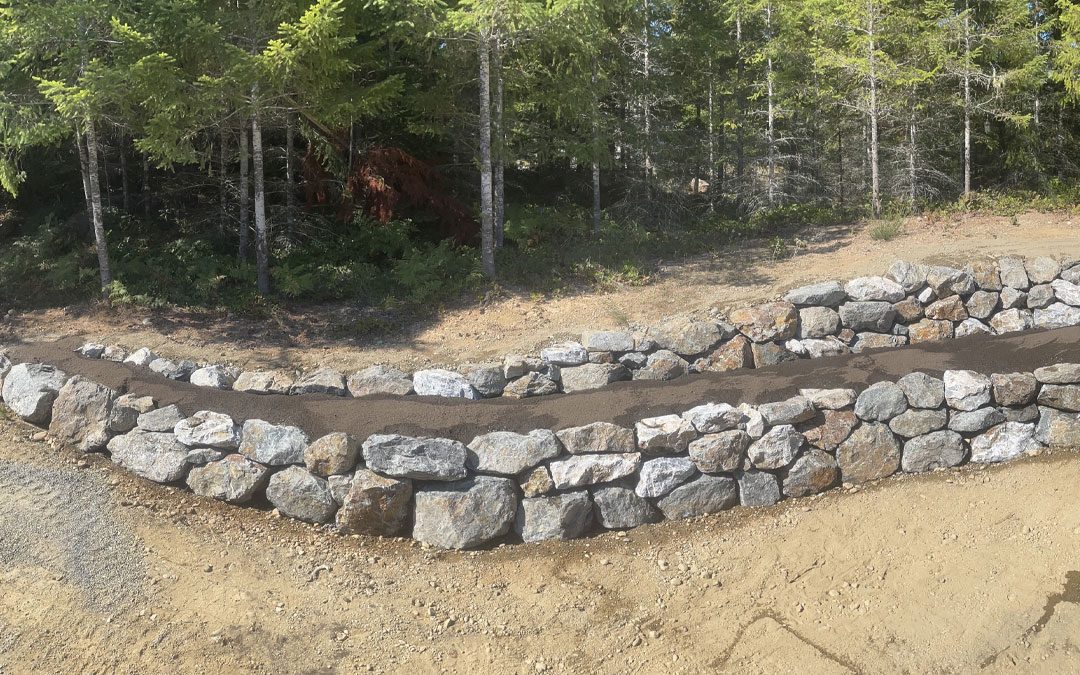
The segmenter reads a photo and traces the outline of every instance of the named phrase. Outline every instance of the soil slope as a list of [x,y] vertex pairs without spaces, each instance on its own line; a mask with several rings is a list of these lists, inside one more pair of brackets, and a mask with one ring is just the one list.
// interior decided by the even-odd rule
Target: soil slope
[[1002,466],[890,479],[864,490],[828,494],[759,510],[739,509],[689,522],[670,522],[584,540],[525,545],[471,553],[435,553],[403,541],[335,537],[269,513],[228,507],[139,481],[115,469],[104,457],[83,458],[25,440],[30,428],[0,421],[0,672],[233,673],[407,672],[412,673],[541,672],[670,673],[1045,672],[1080,672],[1080,508],[1074,487],[1080,482],[1080,456],[1063,452]]
[[534,352],[555,336],[579,338],[581,331],[624,327],[627,323],[648,325],[674,313],[749,304],[773,298],[798,285],[823,280],[882,274],[894,259],[960,264],[987,257],[1048,255],[1080,258],[1080,228],[1069,213],[1032,213],[1020,215],[1015,223],[1005,217],[963,216],[950,220],[908,219],[902,235],[890,241],[873,241],[864,225],[807,228],[787,239],[795,257],[776,259],[762,242],[737,243],[720,254],[662,263],[649,285],[613,288],[609,293],[570,288],[556,297],[539,298],[513,290],[481,302],[444,310],[435,317],[403,326],[380,339],[357,333],[363,315],[351,306],[297,307],[263,320],[246,320],[211,312],[117,310],[110,312],[87,306],[19,313],[0,325],[0,342],[10,336],[45,339],[76,335],[137,347],[149,346],[165,356],[251,367],[267,365],[303,369],[324,365],[352,371],[376,363],[393,364],[409,371],[435,364],[455,364],[497,359],[510,352]]

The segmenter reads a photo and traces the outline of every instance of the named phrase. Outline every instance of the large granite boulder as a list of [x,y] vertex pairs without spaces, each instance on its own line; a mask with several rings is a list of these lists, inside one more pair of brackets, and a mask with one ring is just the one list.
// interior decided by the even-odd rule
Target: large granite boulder
[[386,478],[366,469],[358,469],[353,476],[336,516],[337,527],[342,533],[378,536],[393,536],[399,534],[409,516],[413,490],[411,481]]
[[556,432],[556,436],[570,454],[601,453],[632,453],[636,451],[636,442],[633,430],[606,422],[596,422],[584,426],[568,428]]
[[837,311],[828,307],[813,306],[800,309],[798,315],[798,328],[797,335],[798,339],[821,338],[833,335],[839,332],[841,325],[840,317]]
[[321,394],[335,396],[346,396],[348,391],[346,378],[343,373],[331,368],[321,368],[313,372],[305,374],[298,378],[290,389],[290,393],[298,395],[307,394]]
[[413,538],[425,544],[447,549],[468,549],[483,545],[507,533],[515,520],[518,502],[514,482],[509,479],[483,476],[478,476],[456,482],[422,487],[415,492]]
[[290,393],[295,383],[295,379],[288,373],[278,370],[268,371],[245,371],[241,373],[233,384],[234,391],[258,394],[277,394],[282,395]]
[[643,462],[639,471],[639,478],[635,491],[640,497],[652,498],[663,497],[698,473],[694,463],[686,457],[660,457],[647,460]]
[[173,434],[167,433],[144,432],[139,429],[126,434],[112,438],[107,445],[113,462],[139,476],[158,483],[169,483],[184,479],[190,467],[186,459],[189,449],[177,441]]
[[856,428],[848,438],[838,446],[836,454],[843,480],[852,483],[861,483],[885,477],[894,473],[900,468],[901,452],[900,442],[885,423],[866,422]]
[[886,422],[904,412],[908,407],[906,395],[899,385],[891,382],[884,381],[872,384],[859,394],[855,404],[855,414],[862,420]]
[[737,471],[742,465],[743,459],[753,440],[745,431],[737,429],[707,434],[689,444],[689,460],[701,471],[705,473],[721,473]]
[[904,299],[906,292],[903,286],[896,282],[885,277],[875,276],[854,278],[847,283],[844,289],[849,298],[853,301],[885,301],[891,303],[895,303]]
[[583,365],[572,367],[561,368],[561,379],[563,391],[568,393],[598,389],[615,382],[631,379],[631,374],[623,365],[616,363],[599,364],[595,363],[587,363]]
[[770,429],[760,438],[754,441],[749,447],[747,453],[750,460],[754,467],[760,469],[780,469],[790,465],[795,458],[805,442],[805,437],[790,424],[784,424]]
[[572,492],[557,495],[522,499],[519,505],[514,528],[524,542],[531,542],[554,539],[559,540],[568,540],[581,536],[592,521],[593,509],[592,500],[587,492]]
[[1030,373],[1017,372],[1017,373],[992,374],[991,379],[993,399],[998,405],[1007,406],[1026,406],[1035,400],[1037,385],[1036,376]]
[[60,390],[68,379],[66,373],[50,365],[37,363],[21,363],[11,367],[3,379],[2,397],[6,405],[20,418],[32,424],[44,427],[51,420],[52,406]]
[[904,393],[910,406],[914,408],[933,409],[941,407],[945,400],[945,386],[943,380],[921,372],[914,372],[900,378],[896,383]]
[[963,438],[957,433],[953,431],[935,431],[911,438],[904,443],[901,465],[902,471],[910,473],[923,472],[941,468],[957,466],[963,461],[965,454]]
[[242,504],[248,502],[266,485],[270,476],[267,468],[238,454],[230,454],[220,460],[211,462],[204,466],[192,468],[187,478],[187,485],[196,494],[235,504]]
[[582,454],[552,461],[548,466],[556,489],[563,490],[607,483],[629,476],[637,472],[641,465],[641,456],[637,452],[612,454]]
[[273,474],[266,489],[266,497],[282,514],[311,523],[326,523],[332,520],[337,510],[337,506],[326,479],[313,475],[302,467],[292,466]]
[[1042,446],[1035,438],[1036,428],[1034,424],[1028,424],[1013,422],[1005,422],[976,437],[971,439],[971,461],[978,463],[987,463],[1007,461],[1038,450]]
[[284,466],[303,463],[305,451],[310,441],[305,432],[297,427],[286,425],[274,425],[262,420],[252,419],[244,422],[243,426],[242,441],[239,447],[239,453],[259,463],[271,466]]
[[479,400],[481,396],[464,375],[444,369],[429,369],[415,372],[413,376],[413,388],[416,394],[422,396],[436,396],[454,398],[463,398],[471,400]]
[[220,365],[209,365],[197,369],[190,374],[189,381],[192,385],[208,388],[223,390],[231,388],[237,379],[232,370]]
[[740,332],[752,341],[758,343],[787,340],[795,337],[797,332],[799,314],[792,303],[786,302],[774,302],[747,308],[738,309],[733,311],[730,316],[731,321]]
[[847,299],[847,295],[840,283],[835,281],[827,281],[797,288],[787,292],[784,297],[785,301],[801,307],[812,306],[837,307]]
[[588,350],[582,344],[575,342],[565,342],[552,345],[541,350],[540,355],[545,362],[551,365],[563,367],[579,366],[589,362]]
[[711,351],[724,339],[729,335],[715,322],[677,315],[650,330],[650,336],[655,340],[657,347],[668,350],[684,357],[690,357]]
[[1080,447],[1080,416],[1074,413],[1060,411],[1052,408],[1039,407],[1039,418],[1035,433],[1036,440],[1045,445],[1052,447],[1058,447],[1074,449]]
[[351,396],[358,397],[380,394],[387,394],[403,396],[413,392],[413,380],[409,375],[399,369],[383,365],[374,365],[354,373],[347,378],[347,387]]
[[227,415],[210,411],[199,411],[190,417],[177,423],[174,429],[174,433],[180,442],[189,447],[205,447],[224,450],[234,450],[240,447],[241,435],[241,428]]
[[368,468],[388,476],[421,480],[454,481],[465,478],[467,449],[464,444],[449,439],[433,438],[415,438],[392,434],[376,434],[369,437],[362,445],[363,456]]
[[896,315],[896,310],[892,303],[881,301],[868,301],[864,302],[848,302],[840,306],[839,313],[843,325],[855,331],[871,331],[881,333],[889,333],[895,321]]
[[599,524],[608,529],[626,529],[635,527],[658,520],[660,515],[653,505],[643,498],[639,497],[633,489],[616,486],[593,489],[592,495],[595,506],[596,519]]
[[361,444],[359,439],[350,434],[339,432],[332,432],[310,443],[305,449],[303,455],[303,462],[310,472],[318,476],[326,477],[348,473],[357,465],[361,454]]
[[946,401],[951,408],[962,411],[973,411],[989,403],[991,398],[991,380],[988,376],[969,370],[947,370],[944,374],[944,389]]
[[113,419],[112,412],[116,396],[114,391],[106,387],[76,375],[61,387],[52,408],[51,421],[49,427],[50,434],[59,441],[83,452],[97,451],[103,449],[113,434]]
[[718,512],[731,508],[739,503],[737,482],[732,477],[720,476],[703,475],[682,485],[657,501],[657,506],[667,519],[689,518]]
[[832,455],[817,449],[812,449],[797,459],[787,471],[782,486],[784,495],[788,497],[799,497],[820,493],[839,483],[840,471],[836,461]]
[[562,446],[555,434],[548,430],[535,430],[525,434],[503,431],[490,432],[476,437],[468,444],[466,466],[475,471],[511,476],[515,476],[538,465],[545,460],[554,458],[560,454]]
[[691,441],[697,438],[698,434],[691,422],[677,415],[666,415],[657,417],[643,419],[635,425],[638,449],[648,454],[681,453],[686,451]]

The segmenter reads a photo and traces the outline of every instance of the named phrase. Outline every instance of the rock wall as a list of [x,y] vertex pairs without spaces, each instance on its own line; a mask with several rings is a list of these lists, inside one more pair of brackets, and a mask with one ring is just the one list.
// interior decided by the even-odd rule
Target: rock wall
[[498,396],[527,397],[595,389],[622,380],[669,380],[692,373],[760,367],[800,358],[810,358],[945,339],[978,333],[999,334],[1032,329],[1080,325],[1080,262],[1009,257],[972,263],[963,268],[920,265],[897,260],[884,276],[820,283],[791,290],[781,300],[708,317],[678,316],[639,331],[599,331],[583,334],[581,341],[552,344],[535,355],[507,355],[502,361],[463,367],[457,372],[444,369],[421,370],[410,375],[387,366],[375,366],[348,376],[329,367],[297,376],[283,371],[243,371],[229,366],[198,364],[161,358],[146,347],[131,353],[119,345],[87,344],[78,350],[86,357],[108,359],[148,367],[164,376],[200,386],[257,393],[363,396],[373,394],[413,394],[480,399]]
[[48,428],[51,437],[86,452],[106,452],[118,466],[154,482],[184,485],[197,494],[234,504],[270,504],[284,515],[350,534],[409,536],[438,548],[472,548],[500,540],[527,541],[574,538],[596,529],[625,529],[666,518],[684,518],[815,494],[843,484],[861,484],[900,472],[917,473],[965,464],[1003,462],[1051,447],[1080,448],[1080,364],[1057,364],[1018,374],[947,370],[941,379],[919,372],[862,389],[802,390],[797,397],[755,406],[703,402],[679,414],[643,419],[630,429],[603,422],[567,429],[485,433],[466,444],[448,439],[376,434],[362,440],[337,432],[313,440],[301,429],[253,419],[240,421],[212,411],[183,411],[134,394],[121,395],[103,386],[44,364],[13,364],[0,355],[0,393],[6,406],[25,421]]

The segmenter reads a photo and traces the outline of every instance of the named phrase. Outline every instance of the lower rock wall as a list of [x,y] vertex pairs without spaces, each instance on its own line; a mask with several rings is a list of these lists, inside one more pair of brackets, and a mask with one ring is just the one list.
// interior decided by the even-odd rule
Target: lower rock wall
[[106,452],[116,464],[152,482],[184,485],[197,494],[235,504],[272,504],[281,514],[350,534],[407,536],[440,548],[475,548],[498,540],[527,541],[576,538],[596,529],[625,529],[664,519],[688,518],[741,506],[752,507],[819,493],[844,484],[861,484],[900,472],[917,473],[965,464],[1003,462],[1051,447],[1080,448],[1080,364],[1056,364],[1017,374],[947,370],[941,379],[920,372],[862,389],[803,390],[794,398],[755,406],[703,402],[679,414],[643,419],[630,429],[604,422],[560,430],[539,429],[526,434],[492,431],[469,442],[378,433],[362,440],[337,432],[313,440],[301,429],[253,419],[239,421],[212,411],[183,411],[134,394],[120,395],[104,386],[45,364],[13,363],[0,354],[0,392],[3,402],[21,419],[47,429],[54,439],[85,452]]

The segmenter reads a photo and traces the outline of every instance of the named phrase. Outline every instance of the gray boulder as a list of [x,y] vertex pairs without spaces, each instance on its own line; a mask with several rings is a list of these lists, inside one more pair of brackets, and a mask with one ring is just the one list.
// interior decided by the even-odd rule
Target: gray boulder
[[839,332],[841,325],[840,317],[837,311],[827,307],[813,306],[800,309],[798,315],[798,328],[797,335],[798,339],[819,338],[834,335]]
[[833,389],[799,389],[800,396],[808,399],[813,407],[819,410],[838,410],[852,406],[857,401],[857,392],[853,389],[841,388]]
[[962,411],[973,411],[989,403],[991,396],[991,381],[989,377],[971,370],[947,370],[944,374],[944,388],[946,401],[951,408]]
[[993,428],[981,435],[972,438],[970,442],[971,450],[970,461],[978,463],[990,463],[1010,460],[1038,450],[1042,446],[1035,438],[1036,425],[1011,422],[1007,422]]
[[701,471],[705,473],[716,473],[733,472],[741,467],[743,459],[753,440],[745,431],[739,429],[707,434],[690,443],[688,448],[690,461]]
[[351,472],[358,462],[361,452],[361,444],[358,438],[344,432],[332,432],[317,439],[309,444],[304,451],[303,461],[308,470],[316,475],[326,477]]
[[552,365],[561,366],[577,366],[585,364],[589,362],[588,350],[578,342],[565,342],[549,346],[541,350],[540,355],[545,362]]
[[[380,394],[386,394],[402,396],[413,393],[413,382],[411,377],[399,369],[383,365],[374,365],[354,373],[348,377],[346,385],[350,395],[354,397],[359,397]],[[499,368],[501,376],[501,364]]]
[[222,390],[231,388],[237,378],[233,375],[232,371],[220,365],[210,365],[195,370],[190,374],[189,382],[193,385],[202,387]]
[[784,300],[797,306],[814,306],[837,307],[848,298],[840,282],[828,281],[805,286],[794,289],[785,294]]
[[376,536],[394,536],[400,533],[409,515],[413,490],[411,481],[387,478],[365,469],[358,469],[349,483],[348,491],[340,502],[341,506],[336,515],[336,525],[343,534],[352,534]]
[[639,496],[647,498],[655,498],[664,496],[695,475],[697,471],[695,464],[685,457],[661,457],[644,461],[639,471],[639,478],[635,491]]
[[123,362],[128,357],[128,353],[126,349],[119,345],[107,345],[99,358],[113,362]]
[[970,335],[985,334],[992,334],[993,332],[991,328],[977,319],[972,318],[968,318],[955,327],[954,336],[956,338],[966,337]]
[[572,492],[552,496],[528,498],[521,500],[517,512],[514,528],[524,542],[533,542],[545,540],[568,540],[581,536],[592,521],[593,506],[592,500],[587,492]]
[[998,260],[998,264],[1000,272],[1000,279],[1003,286],[1022,291],[1026,291],[1030,286],[1030,282],[1025,265],[1023,260],[1017,257],[1010,256]]
[[1021,309],[1026,307],[1027,297],[1027,292],[1017,290],[1007,286],[1000,291],[1000,297],[1001,309],[1005,310],[1010,309]]
[[208,448],[197,448],[195,449],[188,449],[185,459],[190,466],[204,466],[212,462],[218,461],[222,459],[226,456],[224,452]]
[[900,468],[901,450],[900,442],[886,424],[867,422],[856,428],[848,438],[838,446],[836,455],[844,482],[861,483],[885,477],[894,473]]
[[727,403],[709,403],[697,406],[683,413],[681,417],[689,421],[699,433],[714,433],[736,429],[743,421],[745,415]]
[[564,429],[556,432],[556,436],[570,454],[599,453],[632,453],[636,451],[636,443],[634,431],[608,422],[597,422],[587,425]]
[[966,310],[969,316],[978,319],[986,319],[993,315],[999,304],[1000,300],[1000,294],[995,292],[981,290],[972,294],[965,304]]
[[641,420],[635,426],[638,448],[643,452],[651,454],[659,454],[667,452],[676,453],[682,453],[686,451],[691,441],[697,438],[698,434],[691,422],[677,415],[666,415]]
[[285,425],[274,425],[262,420],[253,419],[244,422],[243,427],[242,441],[239,447],[239,453],[262,464],[270,466],[283,466],[303,463],[305,451],[310,441],[307,435],[298,427]]
[[658,520],[660,515],[652,505],[629,488],[613,486],[594,489],[592,495],[595,506],[596,519],[605,529],[626,529],[635,527]]
[[321,368],[313,372],[302,375],[291,387],[290,393],[295,395],[312,394],[321,394],[335,396],[346,396],[348,392],[346,378],[341,372],[330,368]]
[[[1076,385],[1044,384],[1038,394],[1037,401],[1039,405],[1070,412],[1080,412],[1080,386]],[[56,409],[54,405],[54,422],[56,415]]]
[[146,367],[158,358],[156,354],[148,348],[142,347],[124,358],[123,363]]
[[415,494],[413,537],[422,543],[446,549],[467,549],[483,545],[507,533],[513,524],[517,510],[516,488],[512,480],[504,478],[479,476],[457,482],[420,488]]
[[847,283],[844,289],[849,298],[853,301],[885,301],[891,303],[895,303],[903,300],[906,294],[905,288],[898,283],[885,277],[875,276],[854,278]]
[[736,478],[738,485],[741,505],[749,507],[773,505],[781,499],[780,484],[776,475],[767,472],[751,470],[738,473]]
[[1039,421],[1040,415],[1039,409],[1037,405],[1029,405],[1019,408],[1007,407],[1003,406],[999,408],[1006,420],[1011,422],[1034,423]]
[[327,481],[335,502],[339,508],[338,514],[340,514],[340,507],[343,506],[345,500],[351,487],[354,476],[352,473],[327,476]]
[[295,384],[295,379],[290,375],[282,371],[274,370],[270,371],[243,371],[232,385],[234,391],[258,394],[289,394]]
[[761,343],[786,340],[796,337],[799,315],[792,303],[786,302],[774,302],[747,308],[735,309],[730,315],[731,321],[740,332],[755,343]]
[[107,445],[113,462],[139,476],[158,483],[169,483],[183,479],[187,474],[190,466],[186,459],[188,448],[178,443],[172,434],[145,432],[136,430],[127,434],[112,438]]
[[802,396],[795,396],[783,401],[767,403],[758,406],[758,410],[764,418],[765,422],[770,426],[785,425],[791,425],[811,419],[818,414],[808,399]]
[[114,391],[106,387],[76,375],[61,387],[53,404],[49,432],[55,439],[82,452],[91,452],[103,449],[113,435],[113,423],[112,412],[116,396]]
[[816,494],[829,489],[839,482],[840,471],[836,461],[829,453],[816,449],[812,449],[799,457],[786,473],[783,483],[783,492],[785,496],[794,498]]
[[1064,304],[1075,307],[1080,306],[1080,286],[1064,280],[1055,280],[1050,284],[1057,299]]
[[789,465],[794,460],[805,441],[805,437],[789,424],[784,424],[772,428],[749,446],[747,454],[754,467],[761,469],[780,469]]
[[908,337],[901,335],[888,335],[877,333],[867,332],[857,333],[856,338],[850,349],[854,353],[862,353],[868,350],[875,349],[896,348],[908,344]]
[[690,518],[722,511],[731,508],[739,503],[737,483],[732,477],[702,475],[697,478],[680,486],[659,500],[657,506],[667,519]]
[[60,390],[68,379],[66,373],[50,365],[37,363],[21,363],[11,367],[3,379],[2,397],[8,408],[21,419],[35,425],[44,426],[48,424],[51,418],[52,406]]
[[897,260],[892,263],[886,275],[887,278],[897,283],[903,288],[906,293],[915,293],[925,286],[927,277],[928,269],[925,265],[913,263],[907,261]]
[[163,408],[156,409],[140,414],[137,419],[137,425],[139,429],[150,432],[169,433],[173,432],[175,426],[186,418],[177,405],[170,405]]
[[966,271],[971,274],[979,288],[985,291],[1000,291],[1002,287],[998,266],[996,261],[990,260],[981,260],[973,263],[967,266]]
[[991,407],[986,407],[974,411],[954,412],[950,415],[949,429],[955,432],[968,434],[984,431],[991,427],[1006,421],[1005,415],[998,409]]
[[760,368],[777,365],[784,362],[797,360],[799,357],[780,344],[773,342],[757,343],[755,342],[750,344],[754,368]]
[[945,386],[943,380],[921,372],[913,372],[898,379],[897,384],[903,392],[910,406],[915,408],[934,409],[941,407],[945,400]]
[[1080,383],[1080,363],[1060,363],[1055,365],[1046,366],[1035,369],[1033,376],[1039,383],[1059,385],[1064,384],[1073,384]]
[[250,501],[266,484],[269,479],[269,473],[267,468],[238,454],[231,454],[219,461],[211,462],[205,466],[192,468],[187,478],[187,485],[196,494],[235,504],[241,504]]
[[595,331],[584,334],[583,343],[588,351],[631,352],[635,350],[635,341],[632,333],[625,331]]
[[904,412],[908,407],[906,395],[899,385],[891,382],[883,381],[871,385],[858,395],[855,405],[855,415],[864,420],[886,422]]
[[927,285],[934,291],[938,298],[944,298],[954,295],[969,295],[979,288],[972,276],[963,270],[945,266],[929,266],[927,274]]
[[889,428],[898,435],[905,438],[911,438],[921,436],[944,429],[948,422],[948,414],[946,410],[912,409],[905,412],[889,421]]
[[106,348],[105,344],[91,342],[87,342],[74,350],[75,352],[88,359],[98,359],[102,357]]
[[673,352],[666,350],[660,350],[649,355],[644,368],[633,373],[633,379],[638,380],[667,381],[686,375],[689,370],[689,363]]
[[588,363],[580,366],[563,368],[561,372],[561,378],[563,391],[568,393],[591,390],[601,388],[615,382],[630,379],[631,375],[625,367],[618,363],[604,364]]
[[525,434],[502,431],[492,432],[475,437],[467,446],[466,464],[471,470],[510,476],[514,476],[560,454],[562,446],[555,434],[547,430],[535,430]]
[[1033,287],[1029,290],[1026,304],[1029,309],[1042,309],[1048,307],[1055,302],[1056,296],[1052,286],[1048,284],[1043,284]]
[[896,316],[896,310],[892,303],[880,301],[869,301],[865,302],[848,302],[840,306],[839,313],[843,325],[855,331],[872,331],[882,333],[888,333],[893,326]]
[[676,316],[655,327],[650,331],[650,335],[655,341],[657,347],[668,350],[684,357],[691,357],[711,351],[724,339],[728,336],[722,328],[715,322],[696,319],[684,316]]
[[1034,325],[1033,311],[1025,309],[1004,309],[993,316],[990,320],[990,326],[996,333],[1000,334],[1030,330]]
[[504,396],[512,398],[523,398],[553,394],[558,392],[558,384],[544,374],[534,371],[522,376],[508,384],[503,391]]
[[453,440],[437,438],[415,438],[392,434],[376,434],[369,437],[362,445],[363,456],[368,468],[386,475],[399,478],[411,478],[421,480],[454,481],[466,477],[466,445]]
[[502,363],[495,362],[493,363],[481,364],[470,369],[466,375],[466,379],[481,396],[490,398],[501,395],[508,382],[503,372]]
[[641,455],[636,453],[620,453],[618,454],[583,454],[553,461],[549,465],[551,476],[556,488],[562,490],[582,487],[611,482],[634,474],[641,467]]
[[191,375],[197,368],[197,364],[189,360],[184,360],[177,362],[163,358],[158,358],[149,363],[149,369],[168,379],[178,381],[188,381]]
[[1032,284],[1047,284],[1054,280],[1061,272],[1061,266],[1058,261],[1050,257],[1043,256],[1027,260],[1025,263],[1025,269],[1029,279]]
[[418,371],[413,375],[413,388],[416,394],[422,396],[436,396],[454,398],[463,398],[471,400],[477,400],[482,398],[465,376],[445,369],[430,369]]
[[1052,408],[1040,407],[1038,424],[1036,428],[1035,437],[1038,442],[1051,447],[1061,447],[1073,449],[1080,447],[1080,416],[1074,413],[1060,411]]
[[823,339],[817,339],[789,340],[784,343],[784,348],[797,356],[809,358],[820,358],[828,356],[835,356],[851,352],[849,347],[837,338],[833,336],[829,336]]
[[1080,308],[1071,306],[1061,303],[1054,303],[1046,308],[1034,310],[1032,319],[1034,327],[1044,329],[1054,329],[1080,325]]
[[315,476],[299,466],[291,466],[281,471],[273,474],[266,489],[266,498],[283,514],[306,522],[317,523],[331,522],[338,508],[327,481],[323,478]]
[[953,431],[935,431],[908,440],[904,443],[901,467],[904,472],[913,473],[930,471],[935,469],[958,466],[963,460],[965,455],[964,443],[961,436]]

